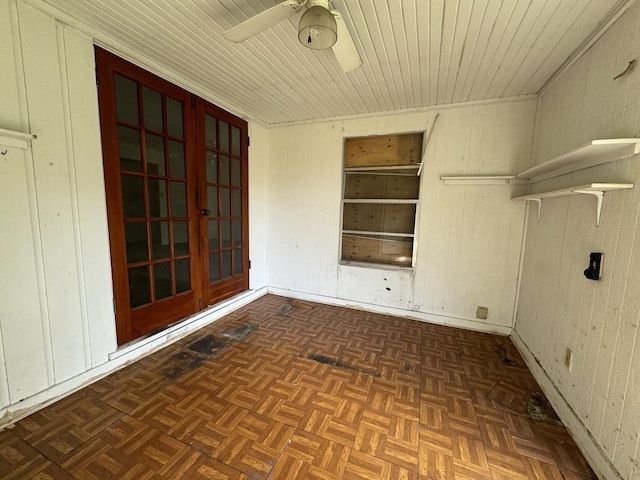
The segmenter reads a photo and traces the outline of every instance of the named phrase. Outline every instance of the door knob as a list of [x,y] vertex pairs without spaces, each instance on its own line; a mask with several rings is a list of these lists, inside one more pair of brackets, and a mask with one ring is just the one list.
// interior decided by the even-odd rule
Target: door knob
[[201,212],[202,215],[205,216],[210,216],[211,214],[211,210],[207,209],[202,209]]

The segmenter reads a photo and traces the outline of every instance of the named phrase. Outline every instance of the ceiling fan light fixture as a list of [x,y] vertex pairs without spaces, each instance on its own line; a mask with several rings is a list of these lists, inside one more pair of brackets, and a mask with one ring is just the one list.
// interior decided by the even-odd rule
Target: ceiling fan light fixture
[[298,37],[301,43],[305,46],[312,49],[318,50],[331,48],[337,42],[337,25],[334,17],[330,10],[321,6],[315,5],[307,9],[301,17],[298,29]]

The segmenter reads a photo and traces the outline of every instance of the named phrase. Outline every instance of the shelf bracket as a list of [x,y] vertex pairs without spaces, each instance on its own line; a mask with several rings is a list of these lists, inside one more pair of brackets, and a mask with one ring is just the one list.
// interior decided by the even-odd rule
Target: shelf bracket
[[533,202],[537,203],[538,209],[537,218],[538,222],[539,222],[541,218],[541,214],[542,200],[541,198],[536,198],[534,199],[527,199],[527,202]]
[[576,193],[591,195],[595,196],[597,201],[596,224],[596,228],[599,224],[604,195],[605,191],[594,191],[578,190],[574,190],[575,194]]

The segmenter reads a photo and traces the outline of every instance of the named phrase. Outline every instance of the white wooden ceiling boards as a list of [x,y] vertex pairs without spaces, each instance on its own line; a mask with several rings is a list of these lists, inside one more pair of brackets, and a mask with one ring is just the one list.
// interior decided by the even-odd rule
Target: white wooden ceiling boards
[[332,6],[342,12],[363,62],[363,66],[348,74],[342,71],[331,51],[316,51],[303,47],[296,38],[300,13],[237,45],[222,38],[223,32],[256,14],[277,4],[280,0],[28,0],[67,20],[72,19],[96,38],[96,42],[115,51],[134,52],[137,60],[144,59],[177,74],[185,86],[195,86],[211,100],[236,113],[269,124],[275,124],[535,94],[553,77],[560,67],[583,49],[597,32],[630,3],[626,0],[332,0]]

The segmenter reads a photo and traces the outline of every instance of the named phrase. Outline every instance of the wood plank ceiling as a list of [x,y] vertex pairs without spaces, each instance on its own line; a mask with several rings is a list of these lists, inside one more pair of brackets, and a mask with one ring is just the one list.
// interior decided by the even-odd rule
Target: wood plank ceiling
[[137,60],[145,59],[173,73],[173,79],[237,114],[269,124],[274,124],[524,95],[536,94],[561,66],[617,11],[630,2],[619,0],[332,0],[333,7],[342,12],[363,61],[363,66],[350,73],[342,72],[331,50],[315,51],[302,46],[296,38],[300,13],[240,44],[229,43],[222,36],[223,31],[280,2],[269,0],[29,0],[68,21],[78,22],[95,37],[97,43],[118,52],[134,52]]

